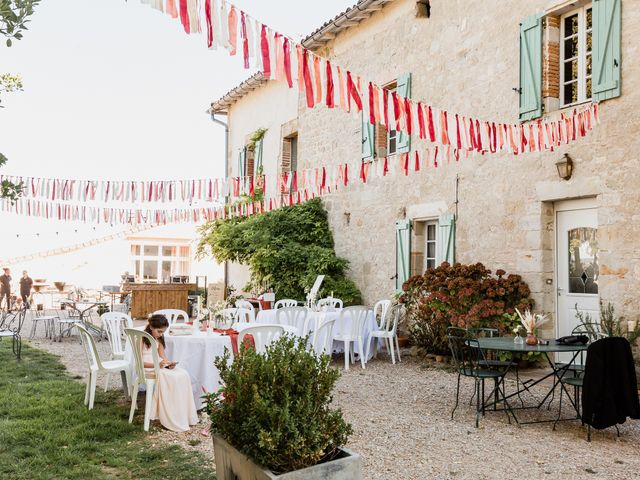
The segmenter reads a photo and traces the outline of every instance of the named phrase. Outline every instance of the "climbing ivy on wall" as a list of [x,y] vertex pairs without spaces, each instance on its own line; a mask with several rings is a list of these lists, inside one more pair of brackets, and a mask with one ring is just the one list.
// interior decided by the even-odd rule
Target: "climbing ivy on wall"
[[327,218],[327,213],[318,198],[305,203],[250,217],[224,219],[208,223],[200,229],[201,237],[198,248],[199,256],[211,255],[219,262],[230,261],[248,265],[251,272],[251,282],[244,288],[249,291],[258,286],[269,285],[275,291],[277,299],[286,298],[304,300],[317,275],[326,275],[318,299],[333,292],[334,297],[340,298],[348,305],[361,304],[361,294],[354,282],[346,277],[348,261],[335,255],[333,238]]

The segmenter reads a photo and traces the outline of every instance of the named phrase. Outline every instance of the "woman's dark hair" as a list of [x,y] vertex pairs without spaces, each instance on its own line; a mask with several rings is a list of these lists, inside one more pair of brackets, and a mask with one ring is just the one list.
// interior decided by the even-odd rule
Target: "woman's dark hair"
[[[147,326],[144,331],[150,335],[152,335],[151,328],[165,328],[169,327],[169,322],[167,318],[163,315],[159,314],[154,314],[149,317]],[[166,347],[164,335],[156,339],[161,343],[163,347]],[[143,341],[146,346],[149,347],[151,346],[150,342],[144,337]]]

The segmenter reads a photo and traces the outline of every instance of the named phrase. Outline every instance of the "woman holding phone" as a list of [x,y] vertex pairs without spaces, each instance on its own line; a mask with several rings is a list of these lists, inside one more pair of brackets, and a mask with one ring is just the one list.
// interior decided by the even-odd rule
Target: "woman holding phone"
[[[190,430],[190,425],[198,424],[198,418],[192,391],[190,376],[186,371],[176,366],[177,362],[172,362],[165,357],[165,346],[164,334],[170,325],[165,315],[152,315],[149,319],[145,331],[151,335],[157,341],[160,364],[159,378],[156,379],[156,386],[151,411],[151,420],[159,419],[162,425],[169,430],[180,432]],[[144,338],[143,349],[143,360],[145,369],[153,369],[153,359],[150,343]]]

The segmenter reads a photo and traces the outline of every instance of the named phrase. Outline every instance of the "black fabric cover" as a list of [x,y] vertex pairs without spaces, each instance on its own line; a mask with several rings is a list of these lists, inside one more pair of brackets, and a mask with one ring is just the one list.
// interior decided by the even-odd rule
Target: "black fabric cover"
[[637,382],[633,358],[629,342],[623,337],[610,337],[596,341],[588,347],[583,386],[582,409],[582,420],[596,429],[603,429],[618,424],[623,424],[627,417],[635,419],[640,418],[640,405],[637,388]]

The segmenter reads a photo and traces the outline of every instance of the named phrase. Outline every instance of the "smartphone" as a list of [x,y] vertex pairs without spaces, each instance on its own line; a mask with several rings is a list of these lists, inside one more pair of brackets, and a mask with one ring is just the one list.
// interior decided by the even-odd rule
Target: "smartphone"
[[165,366],[165,368],[172,369],[180,362],[173,362]]

